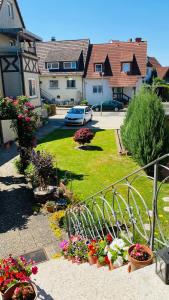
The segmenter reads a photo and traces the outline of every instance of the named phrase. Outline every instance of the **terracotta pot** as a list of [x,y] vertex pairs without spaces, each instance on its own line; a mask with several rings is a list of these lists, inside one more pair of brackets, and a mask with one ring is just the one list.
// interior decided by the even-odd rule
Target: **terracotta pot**
[[73,257],[69,256],[67,257],[68,261],[71,261],[73,259],[71,258]]
[[135,244],[131,246],[130,246],[128,250],[128,261],[129,259],[128,271],[131,272],[147,266],[151,264],[152,264],[153,260],[153,253],[151,249],[147,246],[143,245],[141,245],[145,252],[147,252],[150,256],[150,258],[148,260],[144,261],[139,261],[130,256],[131,251],[132,251],[135,246]]
[[115,266],[114,267],[112,261],[110,261],[109,266],[109,270],[111,271],[117,268]]
[[37,289],[35,285],[31,282],[24,282],[20,283],[20,282],[7,289],[3,295],[2,293],[2,300],[11,300],[11,299],[16,288],[23,284],[23,283],[28,284],[29,284],[33,287],[34,291],[34,297],[32,297],[32,300],[36,300],[37,298]]
[[55,211],[55,207],[53,206],[46,206],[48,212],[53,213]]
[[88,261],[90,265],[93,265],[97,263],[97,256],[94,256],[88,255]]
[[64,259],[68,259],[68,255],[64,255]]
[[72,257],[71,261],[72,259],[72,263],[75,263],[75,257]]
[[102,267],[106,265],[104,262],[102,263],[99,262],[99,260],[97,260],[97,268],[98,268]]

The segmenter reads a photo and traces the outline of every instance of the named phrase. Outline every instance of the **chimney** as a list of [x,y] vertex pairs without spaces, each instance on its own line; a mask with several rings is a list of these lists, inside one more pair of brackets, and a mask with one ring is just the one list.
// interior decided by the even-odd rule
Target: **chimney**
[[56,37],[54,36],[52,36],[51,39],[51,41],[54,41],[52,42],[56,41]]
[[142,42],[142,38],[138,37],[136,39],[135,37],[135,42],[139,43]]

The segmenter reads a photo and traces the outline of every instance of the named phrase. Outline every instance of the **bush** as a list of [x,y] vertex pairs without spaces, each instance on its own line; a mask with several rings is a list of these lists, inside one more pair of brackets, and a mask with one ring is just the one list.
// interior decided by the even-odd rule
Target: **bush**
[[81,101],[80,104],[81,105],[88,105],[88,101],[85,99]]
[[88,128],[83,128],[79,129],[79,130],[75,132],[74,139],[74,141],[80,143],[78,144],[83,145],[87,143],[90,143],[92,139],[93,139],[95,134]]
[[50,104],[45,103],[44,106],[44,107],[47,111],[49,117],[51,114],[51,108]]
[[162,104],[160,98],[154,93],[146,88],[142,88],[140,92],[134,97],[129,106],[127,114],[125,119],[124,124],[121,128],[122,141],[126,149],[131,153],[133,157],[141,166],[145,165],[149,163],[158,157],[167,153],[168,149],[168,133],[166,123],[165,116]]
[[22,170],[22,163],[20,158],[18,158],[13,161],[15,162],[13,162],[16,169],[19,174],[21,174]]

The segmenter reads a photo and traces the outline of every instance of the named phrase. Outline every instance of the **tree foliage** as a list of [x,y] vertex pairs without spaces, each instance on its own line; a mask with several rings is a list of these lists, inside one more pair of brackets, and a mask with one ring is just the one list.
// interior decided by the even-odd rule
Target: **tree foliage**
[[157,94],[152,91],[145,88],[142,88],[138,94],[134,97],[129,106],[127,114],[125,119],[124,124],[121,128],[122,141],[126,149],[131,153],[133,157],[141,166],[145,165],[149,163],[158,157],[168,152],[168,131],[165,118],[164,110],[160,99]]
[[88,128],[83,128],[79,129],[79,130],[75,132],[74,138],[75,142],[77,142],[81,145],[83,145],[87,143],[90,143],[94,136],[94,132]]

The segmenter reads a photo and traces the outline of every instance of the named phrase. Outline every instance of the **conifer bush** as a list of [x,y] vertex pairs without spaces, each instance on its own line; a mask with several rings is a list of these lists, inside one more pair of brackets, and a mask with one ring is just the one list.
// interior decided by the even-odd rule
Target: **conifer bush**
[[167,125],[166,123],[164,110],[160,99],[157,94],[149,90],[144,87],[140,90],[138,94],[134,96],[129,105],[127,114],[123,125],[121,128],[121,134],[123,143],[125,147],[137,162],[142,166],[147,164],[159,157],[167,153],[169,149],[168,145],[169,145],[168,141],[169,137]]

